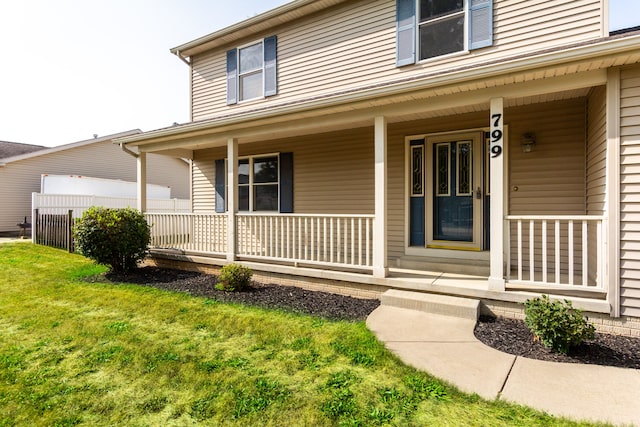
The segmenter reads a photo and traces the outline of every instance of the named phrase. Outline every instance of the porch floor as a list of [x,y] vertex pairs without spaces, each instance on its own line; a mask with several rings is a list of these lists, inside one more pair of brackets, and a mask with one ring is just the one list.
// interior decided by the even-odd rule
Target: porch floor
[[[396,268],[389,268],[387,278],[373,277],[370,272],[345,271],[297,265],[265,263],[241,258],[240,262],[256,271],[267,273],[304,277],[313,280],[339,281],[372,286],[383,292],[388,289],[400,289],[488,300],[511,303],[523,303],[528,299],[538,296],[542,293],[553,293],[548,286],[542,287],[530,286],[526,289],[514,289],[507,281],[505,290],[497,290],[489,289],[488,277],[431,271],[425,271]],[[159,249],[152,249],[152,256],[160,258],[190,263],[221,266],[228,263],[225,259],[206,255],[173,250]],[[594,295],[570,295],[576,307],[586,311],[593,312],[608,313],[610,309],[608,302]]]

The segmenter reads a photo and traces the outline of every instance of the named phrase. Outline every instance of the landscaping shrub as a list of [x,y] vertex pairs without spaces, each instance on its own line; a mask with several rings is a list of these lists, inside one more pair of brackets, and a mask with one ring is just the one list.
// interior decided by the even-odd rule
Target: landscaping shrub
[[218,277],[218,282],[216,285],[216,289],[227,291],[239,291],[249,287],[253,273],[250,268],[235,263],[223,266]]
[[216,289],[223,291],[227,291],[231,292],[236,291],[240,291],[249,287],[253,273],[250,268],[239,264],[228,264],[220,269],[220,275],[218,275],[218,283],[216,283]]
[[99,207],[90,207],[76,223],[73,229],[78,251],[82,254],[100,264],[109,266],[112,272],[126,272],[137,267],[137,263],[145,258],[150,240],[150,228],[141,212],[131,208],[117,209]]
[[533,334],[547,347],[554,351],[566,354],[571,347],[579,345],[582,341],[594,338],[595,328],[583,315],[581,310],[573,308],[570,301],[551,301],[546,294],[541,297],[525,301],[525,323]]

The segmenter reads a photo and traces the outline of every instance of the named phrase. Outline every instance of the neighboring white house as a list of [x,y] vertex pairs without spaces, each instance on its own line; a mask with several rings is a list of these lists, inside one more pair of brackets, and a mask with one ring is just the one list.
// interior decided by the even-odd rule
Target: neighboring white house
[[[116,179],[126,181],[136,181],[136,158],[112,143],[114,138],[130,136],[140,133],[140,129],[119,133],[50,148],[34,146],[21,147],[24,143],[9,147],[14,154],[18,150],[23,150],[21,154],[0,158],[0,234],[16,234],[20,231],[16,224],[23,222],[25,216],[30,222],[32,214],[31,209],[32,193],[40,191],[42,174],[73,175],[81,175],[109,179]],[[161,155],[148,155],[148,162],[152,167],[148,174],[148,183],[171,187],[171,198],[190,199],[189,160]]]

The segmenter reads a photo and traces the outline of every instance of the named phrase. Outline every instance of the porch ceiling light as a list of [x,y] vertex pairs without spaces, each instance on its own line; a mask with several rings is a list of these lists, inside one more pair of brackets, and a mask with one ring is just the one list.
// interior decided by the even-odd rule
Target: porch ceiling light
[[528,153],[532,152],[536,143],[535,136],[535,134],[531,132],[528,132],[523,134],[521,138],[521,142],[522,152],[524,153]]

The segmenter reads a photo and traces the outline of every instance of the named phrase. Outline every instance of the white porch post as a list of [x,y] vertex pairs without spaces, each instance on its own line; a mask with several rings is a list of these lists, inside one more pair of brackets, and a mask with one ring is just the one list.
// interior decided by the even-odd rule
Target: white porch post
[[139,152],[137,158],[137,209],[142,212],[146,212],[147,195],[146,190],[146,152]]
[[490,102],[490,213],[490,275],[488,279],[489,290],[505,291],[504,266],[504,160],[504,129],[503,98],[493,98]]
[[610,315],[614,317],[620,317],[620,189],[620,128],[621,124],[620,111],[620,101],[621,91],[620,68],[609,68],[607,75],[606,98],[606,132],[607,144],[606,153],[607,157],[606,178],[606,203],[605,214],[607,221],[604,231],[605,237],[605,251],[604,261],[601,265],[605,271],[600,275],[603,279],[607,294],[607,298],[611,308]]
[[379,116],[374,118],[374,143],[375,147],[374,152],[375,166],[374,170],[375,182],[375,215],[373,229],[373,276],[383,278],[387,276],[387,237],[386,233],[387,227],[387,223],[386,208],[387,204],[386,173],[387,151],[387,122],[385,116]]
[[227,229],[227,261],[232,262],[236,259],[236,224],[237,200],[237,189],[238,149],[238,140],[230,137],[227,142]]

